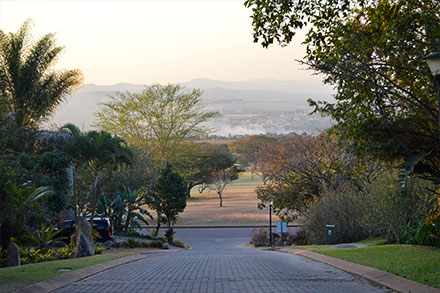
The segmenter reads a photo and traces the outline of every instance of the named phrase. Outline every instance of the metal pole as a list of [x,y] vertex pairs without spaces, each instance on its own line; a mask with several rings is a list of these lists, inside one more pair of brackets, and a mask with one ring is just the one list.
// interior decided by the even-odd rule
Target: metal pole
[[272,204],[270,204],[269,207],[270,207],[269,212],[270,223],[269,227],[270,226],[269,228],[270,240],[270,244],[271,248],[273,246],[272,241]]
[[440,74],[436,75],[435,77],[437,85],[438,103],[438,121],[437,121],[439,129],[438,128],[439,134],[439,150],[440,148]]

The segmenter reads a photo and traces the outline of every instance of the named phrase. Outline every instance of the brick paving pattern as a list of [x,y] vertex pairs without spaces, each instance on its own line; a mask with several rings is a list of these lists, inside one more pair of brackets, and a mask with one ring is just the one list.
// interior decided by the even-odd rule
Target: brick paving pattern
[[201,250],[177,251],[152,255],[144,259],[123,265],[114,268],[97,274],[58,290],[59,293],[82,292],[339,292],[390,292],[383,288],[375,287],[362,278],[354,276],[331,267],[299,256],[271,251],[257,251],[237,248],[223,250],[218,248]]

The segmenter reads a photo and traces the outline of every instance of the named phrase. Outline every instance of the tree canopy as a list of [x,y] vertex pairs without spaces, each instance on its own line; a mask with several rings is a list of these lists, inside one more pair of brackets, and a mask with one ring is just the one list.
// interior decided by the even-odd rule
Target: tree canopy
[[169,84],[164,86],[156,84],[148,87],[141,94],[129,93],[119,93],[111,97],[111,101],[101,105],[101,110],[96,114],[97,118],[96,126],[124,138],[131,145],[140,146],[162,164],[173,159],[174,151],[181,143],[190,138],[199,136],[207,133],[208,129],[200,125],[217,113],[213,112],[203,112],[204,105],[200,98],[203,93],[199,90],[186,91],[181,86]]
[[4,105],[7,111],[14,119],[19,126],[30,128],[35,128],[39,123],[49,117],[60,103],[82,82],[82,73],[78,70],[71,70],[55,71],[52,68],[63,49],[64,48],[56,45],[54,34],[46,34],[35,42],[31,42],[30,29],[31,20],[27,20],[16,33],[6,33],[0,30],[0,104]]
[[156,182],[148,193],[146,200],[149,206],[157,212],[158,222],[157,233],[160,226],[160,221],[161,215],[165,215],[171,239],[172,239],[172,226],[176,222],[177,216],[180,212],[183,212],[186,206],[187,198],[186,184],[183,179],[178,173],[173,171],[171,164],[167,163],[161,170],[158,178]]
[[190,193],[193,188],[197,186],[201,186],[198,191],[202,191],[206,187],[213,182],[215,172],[227,169],[233,166],[235,162],[235,160],[227,147],[223,148],[219,146],[199,143],[187,143],[180,148],[178,157],[174,163],[174,165],[179,174],[183,177],[187,185],[188,198],[190,197]]
[[329,1],[281,1],[249,0],[246,5],[253,8],[254,37],[267,47],[275,41],[284,46],[291,41],[295,31],[306,24],[311,25],[304,42],[307,47],[306,55],[302,63],[324,76],[324,82],[333,85],[337,91],[335,96],[336,104],[309,100],[315,111],[330,116],[337,121],[337,132],[340,137],[351,144],[351,148],[360,153],[371,155],[391,162],[413,162],[414,172],[440,183],[440,135],[439,102],[436,95],[435,81],[423,59],[425,55],[437,51],[440,46],[440,3],[435,0],[422,1],[416,0],[346,1],[333,0]]

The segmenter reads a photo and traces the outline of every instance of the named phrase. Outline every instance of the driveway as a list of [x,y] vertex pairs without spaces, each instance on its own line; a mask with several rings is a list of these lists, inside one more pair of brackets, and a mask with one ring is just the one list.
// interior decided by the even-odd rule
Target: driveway
[[250,229],[236,229],[232,228],[224,229],[177,229],[176,236],[194,248],[190,250],[172,250],[168,253],[153,254],[147,258],[116,267],[89,277],[56,291],[59,292],[232,292],[390,292],[382,288],[375,287],[362,278],[354,276],[331,267],[299,256],[271,251],[250,250],[240,247],[249,240]]

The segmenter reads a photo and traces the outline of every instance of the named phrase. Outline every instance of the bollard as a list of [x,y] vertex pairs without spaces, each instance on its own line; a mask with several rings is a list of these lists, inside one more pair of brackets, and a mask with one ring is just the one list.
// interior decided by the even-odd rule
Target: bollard
[[335,225],[326,225],[326,231],[325,244],[328,245],[332,245],[333,243],[334,235],[334,231]]

